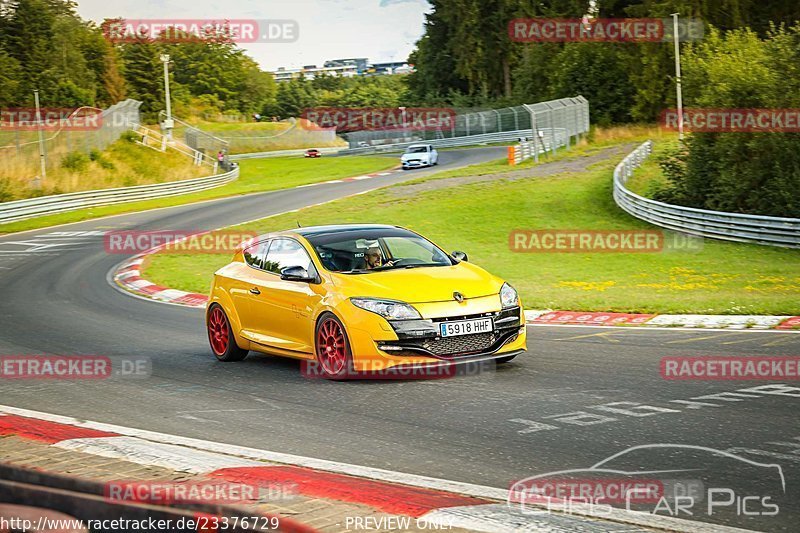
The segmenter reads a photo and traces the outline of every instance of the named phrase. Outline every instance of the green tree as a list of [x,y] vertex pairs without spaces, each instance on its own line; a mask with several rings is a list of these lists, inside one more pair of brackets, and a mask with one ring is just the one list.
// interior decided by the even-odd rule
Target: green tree
[[[682,151],[671,156],[664,166],[670,181],[669,187],[659,192],[657,198],[683,205],[717,210],[780,216],[800,217],[800,199],[796,192],[800,186],[800,134],[775,132],[690,133]],[[764,40],[751,30],[739,30],[723,33],[712,29],[706,40],[688,49],[685,58],[687,107],[740,109],[747,108],[771,108],[800,109],[800,28],[796,28],[777,31]]]
[[164,108],[163,75],[163,69],[158,48],[151,40],[139,40],[121,45],[120,52],[123,63],[123,75],[126,81],[126,89],[129,96],[143,102],[141,109],[143,113],[153,114]]
[[601,47],[594,43],[568,43],[550,64],[551,71],[550,80],[552,97],[559,98],[582,95],[589,100],[592,123],[607,125],[615,123],[629,122],[631,118],[630,113],[634,90],[631,84],[627,68],[625,44],[604,43]]

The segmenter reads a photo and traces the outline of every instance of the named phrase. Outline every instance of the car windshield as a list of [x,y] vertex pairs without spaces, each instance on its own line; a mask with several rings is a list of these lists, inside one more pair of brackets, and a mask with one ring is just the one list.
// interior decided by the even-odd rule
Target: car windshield
[[409,147],[406,151],[406,153],[425,153],[428,151],[427,147],[423,146],[411,146],[413,147]]
[[330,271],[357,274],[409,268],[450,266],[455,263],[446,253],[422,237],[409,231],[398,228],[383,228],[381,229],[358,229],[338,231],[315,235],[307,235],[306,239],[310,242],[324,267]]

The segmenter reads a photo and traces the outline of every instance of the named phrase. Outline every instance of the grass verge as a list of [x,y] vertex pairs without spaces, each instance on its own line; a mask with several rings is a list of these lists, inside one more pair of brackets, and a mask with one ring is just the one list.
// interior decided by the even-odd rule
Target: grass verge
[[166,198],[84,209],[41,217],[0,225],[0,234],[28,230],[113,215],[184,204],[230,196],[289,188],[301,185],[342,178],[389,169],[397,165],[396,159],[376,156],[361,156],[357,157],[346,157],[310,159],[299,157],[287,157],[240,161],[241,174],[239,179],[222,187],[196,193]]
[[[471,261],[508,280],[520,291],[526,307],[597,311],[722,314],[799,314],[800,306],[800,251],[706,240],[700,251],[678,251],[655,253],[515,253],[509,249],[509,233],[515,229],[623,230],[655,228],[622,212],[613,201],[611,175],[621,156],[595,163],[581,172],[513,180],[493,179],[446,187],[405,189],[402,184],[355,198],[347,198],[287,215],[273,216],[246,226],[248,230],[265,232],[294,227],[296,219],[304,225],[356,222],[400,224],[419,232],[448,250],[466,250]],[[145,277],[161,285],[202,293],[208,290],[212,272],[230,260],[230,254],[199,256],[159,253],[145,265]],[[455,171],[463,174],[491,170],[493,162]],[[605,147],[631,141],[631,136],[609,139]],[[563,154],[565,160],[585,157],[582,152]],[[598,146],[586,146],[583,150],[594,151]]]

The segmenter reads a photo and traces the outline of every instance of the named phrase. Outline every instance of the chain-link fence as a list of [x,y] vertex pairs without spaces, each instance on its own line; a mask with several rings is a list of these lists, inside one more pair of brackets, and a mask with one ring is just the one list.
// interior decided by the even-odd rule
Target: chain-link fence
[[43,156],[47,170],[60,164],[63,158],[69,154],[76,152],[88,154],[94,150],[103,150],[110,144],[119,139],[122,133],[130,129],[130,125],[139,122],[139,109],[141,102],[129,99],[120,102],[102,111],[98,120],[93,122],[94,126],[85,126],[75,129],[76,116],[86,110],[96,113],[92,108],[82,108],[74,111],[73,115],[54,125],[50,124],[42,128],[40,141],[39,124],[35,121],[25,126],[16,127],[9,123],[4,123],[0,129],[0,177],[29,176],[33,181],[41,172],[41,161]]
[[[555,138],[560,136],[568,138],[588,131],[589,123],[588,102],[581,96],[574,98],[567,98],[534,104],[481,111],[456,114],[446,127],[419,129],[399,127],[388,130],[377,130],[357,131],[343,134],[351,148],[359,148],[383,146],[401,143],[442,141],[464,137],[484,136],[491,137],[491,134],[509,133],[511,137],[533,135],[533,129],[537,130],[537,134]],[[442,145],[456,145],[454,141],[446,142]]]
[[[172,132],[173,138],[182,142],[193,149],[214,158],[219,151],[228,153],[229,149],[229,143],[224,139],[202,130],[172,115],[172,118],[174,126]],[[159,121],[162,125],[166,118],[165,110],[159,113]]]
[[[285,122],[236,123],[236,128],[229,131],[216,131],[212,134],[173,116],[174,125],[173,138],[181,140],[190,147],[213,157],[220,151],[230,154],[242,154],[252,152],[263,152],[305,148],[345,147],[345,143],[338,137],[334,129],[322,129],[301,119],[292,118]],[[166,116],[163,110],[158,117],[162,124]]]
[[458,114],[449,122],[449,127],[423,130],[410,128],[394,128],[390,130],[376,130],[360,131],[343,134],[348,140],[350,149],[342,153],[367,153],[374,150],[383,151],[401,150],[411,143],[427,142],[440,147],[512,142],[522,138],[530,140],[536,138],[541,146],[548,150],[569,145],[572,138],[588,133],[590,124],[588,101],[581,96],[500,109]]

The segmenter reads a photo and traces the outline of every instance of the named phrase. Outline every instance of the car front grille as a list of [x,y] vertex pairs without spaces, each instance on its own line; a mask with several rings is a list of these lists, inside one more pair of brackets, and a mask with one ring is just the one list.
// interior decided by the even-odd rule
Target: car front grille
[[496,336],[492,333],[480,333],[451,337],[441,337],[426,339],[420,343],[421,347],[435,355],[444,356],[459,354],[457,355],[463,355],[485,351],[491,347],[496,341]]

